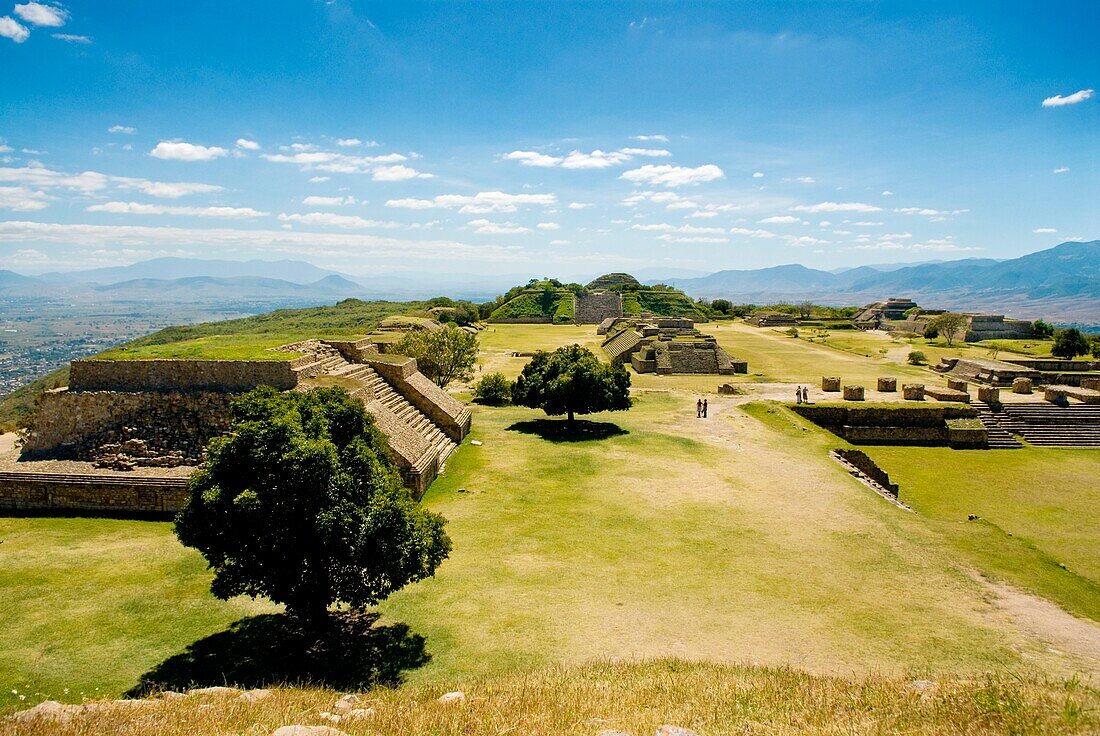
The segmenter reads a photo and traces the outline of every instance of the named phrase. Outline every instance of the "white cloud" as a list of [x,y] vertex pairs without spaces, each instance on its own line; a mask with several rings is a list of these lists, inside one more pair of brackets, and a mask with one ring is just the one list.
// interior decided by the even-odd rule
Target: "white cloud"
[[856,221],[854,222],[848,223],[854,226],[865,227],[875,227],[884,225],[884,222],[876,221]]
[[468,224],[476,228],[474,232],[481,234],[519,234],[532,232],[529,228],[518,225],[510,222],[500,223],[496,223],[483,219],[478,219],[469,222]]
[[384,204],[388,207],[415,209],[429,209],[434,208],[455,209],[464,214],[481,214],[493,212],[515,212],[519,205],[555,206],[558,202],[554,194],[511,194],[495,191],[493,192],[480,192],[475,195],[439,195],[431,199],[415,199],[411,198],[390,200]]
[[671,152],[661,149],[624,148],[612,151],[605,151],[597,149],[587,153],[575,149],[564,156],[556,156],[534,151],[517,150],[501,155],[503,159],[516,161],[525,166],[549,168],[556,167],[573,170],[594,169],[603,169],[624,164],[636,157],[661,157],[670,156]]
[[663,142],[667,143],[669,139],[666,135],[658,134],[652,135],[641,135],[631,136],[631,140],[646,142],[650,141],[655,142]]
[[813,177],[805,176],[795,178],[795,182],[806,184],[812,184],[817,182]]
[[362,139],[354,138],[343,138],[336,140],[336,145],[343,147],[358,147],[363,145]]
[[831,241],[822,240],[809,236],[796,236],[791,235],[787,236],[784,236],[789,245],[796,246],[819,245],[829,244]]
[[788,215],[782,216],[777,215],[765,218],[758,221],[761,224],[804,224],[800,218]]
[[575,210],[580,210],[589,208],[593,206],[593,205],[589,203],[576,202],[572,202],[568,205],[568,209]]
[[572,241],[561,239],[550,240],[550,245],[568,245]]
[[1032,232],[1036,234],[1050,234],[1057,233],[1057,229],[1048,227],[1042,227],[1038,228],[1035,228]]
[[302,200],[302,204],[306,206],[325,207],[351,205],[356,203],[355,197],[351,196],[341,197],[337,196],[333,197],[329,196],[315,196],[311,195],[306,197]]
[[704,236],[675,236],[668,234],[658,236],[658,239],[668,242],[685,243],[724,243],[729,242],[729,239],[724,237]]
[[259,150],[261,147],[259,143],[250,139],[238,138],[235,144],[238,148],[248,150]]
[[221,249],[249,249],[280,255],[309,253],[312,258],[364,262],[382,258],[404,262],[415,260],[429,262],[443,260],[466,262],[473,258],[490,258],[497,261],[531,261],[522,248],[514,245],[475,245],[449,240],[408,240],[361,233],[317,232],[271,229],[193,228],[121,225],[65,224],[0,220],[0,241],[8,243],[38,243],[101,249],[108,252],[132,248],[139,255],[151,248],[188,248],[204,246]]
[[213,146],[206,146],[179,141],[161,141],[148,155],[162,159],[194,162],[199,161],[208,161],[225,156],[229,152],[224,148]]
[[701,210],[697,209],[684,216],[689,219],[704,218],[710,218],[718,216],[719,212],[711,210]]
[[112,176],[93,171],[72,174],[56,171],[40,165],[31,165],[20,168],[0,168],[0,183],[10,183],[43,189],[63,189],[76,192],[83,195],[92,195],[111,188],[139,191],[160,198],[176,198],[190,194],[218,192],[222,190],[221,186],[208,184],[187,182],[160,182],[137,178]]
[[876,212],[881,211],[881,208],[873,205],[856,202],[835,202],[827,201],[811,205],[799,205],[791,207],[791,211],[796,211],[812,213],[833,212]]
[[693,168],[670,165],[658,165],[648,164],[639,168],[624,172],[619,178],[636,183],[647,183],[653,185],[662,185],[668,187],[677,187],[687,185],[695,185],[725,177],[723,171],[716,165],[708,164]]
[[416,178],[433,178],[432,174],[421,172],[411,167],[399,165],[375,167],[372,172],[372,180],[377,181],[403,181]]
[[729,230],[730,234],[743,235],[760,239],[769,239],[777,237],[776,234],[764,229],[753,229],[734,227]]
[[762,178],[765,176],[763,172],[757,171],[752,174],[752,178]]
[[502,159],[519,161],[522,165],[536,167],[553,167],[558,165],[563,161],[561,157],[553,156],[533,151],[523,151],[518,150],[502,155]]
[[368,220],[354,215],[341,215],[333,213],[314,212],[305,214],[289,214],[283,213],[278,216],[278,220],[282,222],[345,228],[351,229],[398,228],[400,223],[389,221]]
[[8,16],[2,16],[0,19],[0,37],[5,37],[10,39],[16,43],[22,43],[29,38],[30,31],[24,26]]
[[1094,93],[1094,89],[1083,89],[1066,96],[1057,95],[1044,99],[1042,103],[1042,107],[1056,107],[1077,104],[1093,97]]
[[23,4],[15,4],[14,13],[24,21],[36,26],[47,27],[62,27],[68,18],[68,12],[59,6],[46,5],[34,1]]
[[672,232],[690,234],[723,234],[726,232],[724,228],[718,227],[706,227],[687,225],[677,226],[665,223],[658,224],[635,224],[631,226],[631,230],[644,231]]
[[107,129],[107,133],[118,134],[122,134],[131,135],[137,131],[134,127],[117,124]]
[[907,232],[902,232],[900,233],[890,233],[879,235],[881,239],[891,240],[908,239],[913,237],[911,233]]
[[557,222],[541,222],[537,224],[537,228],[544,230],[559,230],[560,226]]
[[893,196],[893,192],[888,190],[884,190],[881,194],[881,196]]
[[908,208],[898,208],[894,209],[895,213],[926,216],[935,218],[967,213],[969,209],[945,210],[939,210],[928,208],[906,207]]
[[1062,166],[1064,167],[1059,167],[1052,170],[1052,173],[1056,174],[1060,174],[1069,172],[1069,167]]
[[85,209],[89,212],[98,212],[116,214],[160,215],[172,215],[235,219],[243,219],[266,216],[268,213],[249,208],[222,207],[218,206],[204,207],[160,205],[131,202],[112,201],[107,203],[91,205]]
[[58,33],[52,34],[52,38],[70,43],[87,44],[91,44],[92,40],[90,37],[82,35]]
[[20,186],[11,187],[5,186],[0,186],[0,209],[9,209],[19,211],[35,211],[47,208],[50,197],[44,192],[35,190]]

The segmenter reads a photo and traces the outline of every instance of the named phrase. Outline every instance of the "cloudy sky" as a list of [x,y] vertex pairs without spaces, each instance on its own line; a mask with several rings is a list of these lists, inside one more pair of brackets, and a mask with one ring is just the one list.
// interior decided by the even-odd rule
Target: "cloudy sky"
[[819,267],[971,257],[1014,257],[1068,240],[1100,238],[1100,57],[1096,45],[1100,3],[733,3],[433,4],[349,2],[125,2],[11,3],[0,2],[0,267],[26,272],[121,264],[163,255],[233,258],[299,258],[354,274],[400,271],[577,275],[607,270],[752,268],[794,262]]

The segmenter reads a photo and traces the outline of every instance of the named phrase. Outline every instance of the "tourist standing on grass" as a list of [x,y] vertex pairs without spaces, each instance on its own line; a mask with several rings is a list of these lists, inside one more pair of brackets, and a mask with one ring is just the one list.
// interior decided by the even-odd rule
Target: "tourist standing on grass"
[[708,407],[708,403],[707,399],[703,399],[702,406],[702,417],[707,418]]
[[802,403],[809,404],[808,387],[802,387]]
[[703,404],[702,399],[697,399],[696,410],[697,408],[697,418],[702,417],[703,408]]
[[798,404],[802,404],[803,400],[802,387],[798,386],[796,389],[796,400]]

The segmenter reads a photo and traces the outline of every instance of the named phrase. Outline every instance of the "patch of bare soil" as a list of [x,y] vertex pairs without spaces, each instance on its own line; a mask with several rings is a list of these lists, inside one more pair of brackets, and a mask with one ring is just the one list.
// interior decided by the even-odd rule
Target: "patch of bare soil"
[[1006,616],[1015,627],[1032,638],[1042,642],[1051,653],[1069,657],[1085,671],[1094,676],[1100,676],[1100,624],[1074,616],[1048,600],[1032,595],[1005,584],[992,581],[978,575],[974,575],[990,596],[995,609]]

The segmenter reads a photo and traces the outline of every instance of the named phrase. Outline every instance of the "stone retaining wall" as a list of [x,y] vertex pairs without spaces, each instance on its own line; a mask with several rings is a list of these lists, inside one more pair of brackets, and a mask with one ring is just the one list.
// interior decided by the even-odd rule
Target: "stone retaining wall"
[[461,443],[471,426],[472,416],[469,408],[419,372],[415,359],[407,358],[400,361],[373,360],[368,356],[367,363],[401,395],[429,418],[454,442]]
[[200,446],[229,425],[231,395],[219,392],[161,392],[75,391],[59,389],[41,395],[23,450],[24,454],[31,457],[72,452],[110,429],[134,424],[153,435],[162,427],[173,432],[196,436]]
[[55,513],[94,514],[159,518],[170,518],[187,502],[187,479],[138,477],[128,478],[59,475],[12,472],[0,474],[0,509],[11,512],[30,514]]
[[609,317],[619,317],[623,316],[622,297],[618,292],[606,291],[608,292],[588,292],[574,295],[574,319],[577,324],[599,324]]
[[223,360],[185,360],[181,359],[119,360],[82,359],[71,361],[69,387],[72,391],[118,391],[129,392],[152,391],[201,391],[244,392],[261,385],[269,385],[281,390],[288,390],[297,386],[297,377],[290,360],[253,361]]
[[892,483],[888,474],[884,471],[868,456],[862,450],[850,449],[836,449],[835,453],[880,485],[888,492],[896,498],[898,497],[899,487],[897,483]]

